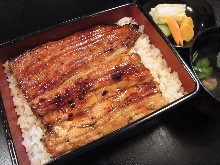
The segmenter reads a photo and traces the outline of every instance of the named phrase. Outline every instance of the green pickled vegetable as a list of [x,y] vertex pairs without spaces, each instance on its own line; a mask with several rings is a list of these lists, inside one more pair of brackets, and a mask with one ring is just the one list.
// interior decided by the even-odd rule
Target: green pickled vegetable
[[213,71],[213,67],[206,67],[208,68],[204,68],[201,73],[200,71],[198,74],[199,79],[202,79],[207,77],[211,75]]
[[196,62],[196,66],[202,68],[208,67],[210,64],[210,62],[208,58],[206,57],[204,58],[203,58],[199,60]]
[[198,56],[198,52],[197,51],[195,52],[194,53],[192,57],[192,62],[196,62],[195,61]]
[[217,67],[220,68],[220,51],[217,56]]
[[171,32],[169,28],[166,24],[157,24],[157,25],[166,36],[167,37],[169,37],[171,34]]
[[195,70],[200,80],[201,79],[205,78],[209,76],[213,73],[213,68],[214,67],[210,66],[210,62],[208,58],[206,57],[204,58],[203,58],[197,61],[195,67],[194,65],[194,70]]

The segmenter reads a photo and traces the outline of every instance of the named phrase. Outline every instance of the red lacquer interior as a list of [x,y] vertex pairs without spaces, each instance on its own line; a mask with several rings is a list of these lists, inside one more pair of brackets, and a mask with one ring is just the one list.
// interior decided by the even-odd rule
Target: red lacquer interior
[[[139,25],[145,25],[145,33],[148,34],[152,44],[159,48],[171,69],[174,71],[178,72],[179,76],[184,88],[188,93],[192,93],[195,89],[195,83],[183,66],[177,58],[174,53],[167,45],[160,35],[154,28],[139,9],[136,5],[131,5],[116,9],[94,16],[79,21],[64,25],[49,31],[39,34],[27,39],[8,46],[0,49],[0,65],[9,59],[17,56],[24,51],[35,47],[46,42],[63,38],[73,33],[92,26],[102,24],[114,24],[118,20],[123,17],[130,17],[134,18]],[[19,162],[23,165],[30,164],[25,149],[21,144],[22,140],[21,132],[19,126],[17,126],[17,117],[14,108],[13,103],[3,69],[3,67],[0,67],[0,86],[3,100],[10,129],[15,147]]]

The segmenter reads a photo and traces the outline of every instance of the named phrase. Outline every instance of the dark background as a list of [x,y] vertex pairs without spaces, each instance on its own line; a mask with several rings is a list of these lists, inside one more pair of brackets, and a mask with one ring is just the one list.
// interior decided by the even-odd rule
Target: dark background
[[[134,165],[147,164],[151,165],[158,164],[177,164],[186,165],[191,164],[195,165],[200,164],[215,165],[220,165],[220,120],[210,116],[210,115],[199,110],[195,104],[195,99],[185,103],[161,116],[151,127],[145,127],[133,136],[129,136],[118,142],[104,145],[95,150],[83,155],[76,159],[63,162],[62,164],[94,164],[104,165],[119,164]],[[85,15],[93,11],[98,11],[129,1],[127,0],[97,0],[93,1],[89,0],[79,0],[75,1],[71,0],[13,0],[0,0],[0,43],[40,30],[82,15]],[[11,162],[7,145],[2,126],[0,126],[0,164],[5,165],[11,165]],[[220,0],[208,0],[215,10],[219,26],[220,8]]]

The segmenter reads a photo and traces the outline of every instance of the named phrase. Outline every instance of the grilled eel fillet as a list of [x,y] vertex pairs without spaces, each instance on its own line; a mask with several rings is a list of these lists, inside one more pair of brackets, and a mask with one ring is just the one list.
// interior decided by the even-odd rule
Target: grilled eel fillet
[[141,34],[137,31],[137,27],[133,25],[128,25],[122,26],[112,25],[104,26],[93,27],[77,33],[58,41],[49,42],[24,53],[13,60],[9,61],[9,66],[12,72],[15,76],[22,91],[32,110],[41,121],[45,127],[45,134],[43,140],[48,151],[55,157],[68,151],[79,147],[95,140],[142,117],[167,104],[167,101],[162,97],[161,93],[158,89],[158,84],[153,79],[148,69],[144,67],[138,54],[128,54],[129,50],[133,47],[136,41]]

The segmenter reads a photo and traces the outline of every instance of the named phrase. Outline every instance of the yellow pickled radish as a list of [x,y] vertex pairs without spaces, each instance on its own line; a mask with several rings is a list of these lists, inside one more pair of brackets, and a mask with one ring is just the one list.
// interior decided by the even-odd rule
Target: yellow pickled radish
[[183,16],[181,21],[177,21],[178,25],[180,26],[185,18],[187,18],[187,16]]
[[192,27],[188,24],[184,24],[180,26],[180,32],[183,40],[187,42],[191,40],[192,39],[194,35],[194,31]]
[[194,25],[191,17],[186,17],[188,18],[185,18],[182,22],[180,26],[180,31],[182,39],[187,42],[191,40],[193,38],[194,34],[194,29],[193,31]]
[[193,28],[194,28],[194,26],[193,21],[191,17],[184,17],[184,18],[181,23],[180,26],[183,24],[187,23],[188,24]]

